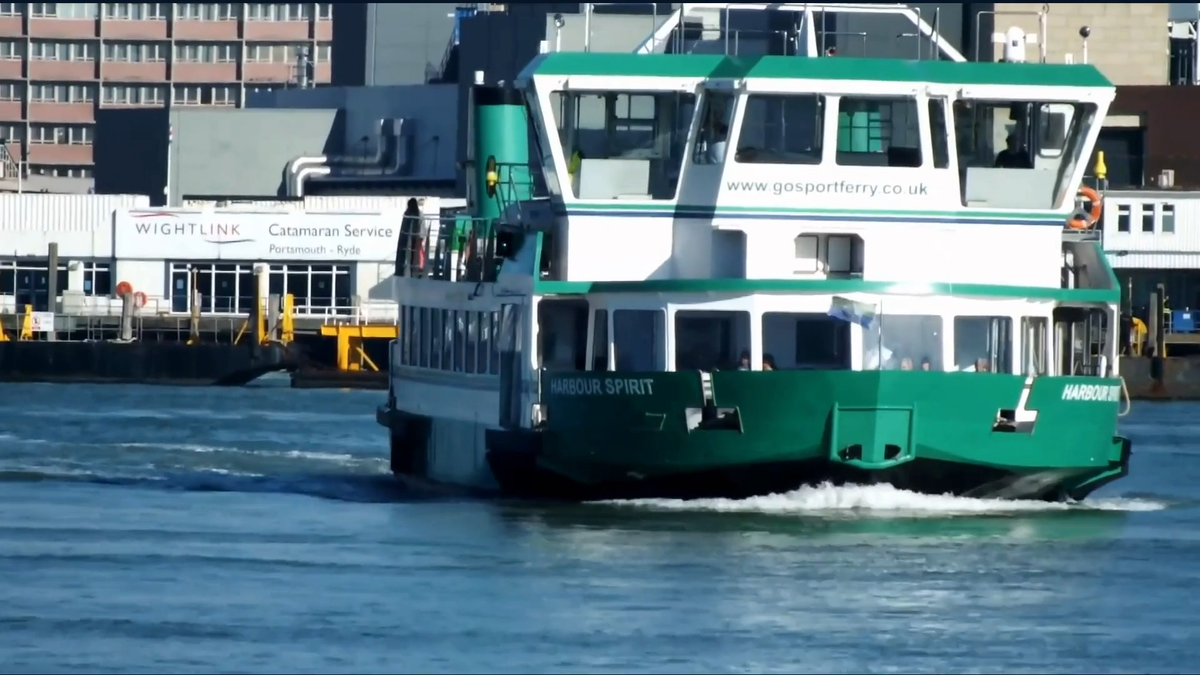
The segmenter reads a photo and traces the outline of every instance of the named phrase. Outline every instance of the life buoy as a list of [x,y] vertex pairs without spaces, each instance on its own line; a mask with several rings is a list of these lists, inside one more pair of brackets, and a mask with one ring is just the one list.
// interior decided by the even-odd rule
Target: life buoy
[[139,291],[135,293],[134,292],[133,297],[134,303],[137,308],[143,308],[147,303],[148,298],[144,292]]
[[1068,228],[1076,230],[1087,230],[1094,226],[1101,218],[1103,206],[1103,200],[1099,193],[1095,190],[1087,186],[1080,186],[1077,194],[1090,202],[1091,206],[1090,211],[1086,214],[1073,214],[1068,223]]
[[117,297],[122,297],[127,294],[133,292],[133,287],[129,282],[125,281],[120,281],[117,285],[115,290]]

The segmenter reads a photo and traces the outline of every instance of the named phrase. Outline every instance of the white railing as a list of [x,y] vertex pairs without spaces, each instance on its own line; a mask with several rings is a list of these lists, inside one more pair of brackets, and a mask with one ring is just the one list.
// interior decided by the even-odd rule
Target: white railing
[[[357,305],[326,305],[296,304],[293,308],[293,316],[297,319],[317,319],[324,323],[345,322],[396,324],[399,314],[397,303],[389,301],[367,301]],[[90,318],[121,317],[123,304],[122,299],[106,296],[89,296],[69,295],[60,297],[55,309],[56,315]],[[157,317],[188,317],[191,309],[185,303],[181,304],[181,310],[176,310],[171,297],[146,295],[144,304],[135,307],[134,315],[142,318]],[[244,301],[248,304],[249,298],[213,297],[208,309],[200,312],[201,318],[226,317],[247,317],[253,307],[242,307],[240,303]],[[14,295],[0,295],[0,314],[19,314],[24,312],[24,303],[18,303]]]

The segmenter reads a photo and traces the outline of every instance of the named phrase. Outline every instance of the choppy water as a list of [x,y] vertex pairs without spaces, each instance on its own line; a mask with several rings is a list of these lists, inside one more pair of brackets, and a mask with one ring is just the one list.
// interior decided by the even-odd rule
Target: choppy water
[[1135,438],[1134,475],[1076,507],[921,496],[885,488],[814,488],[746,501],[616,503],[569,507],[461,500],[403,491],[386,474],[385,439],[372,417],[379,393],[301,392],[269,386],[239,390],[7,385],[0,387],[0,672],[46,673],[291,672],[857,672],[1198,672],[1200,585],[1200,406],[1138,404],[1123,428]]

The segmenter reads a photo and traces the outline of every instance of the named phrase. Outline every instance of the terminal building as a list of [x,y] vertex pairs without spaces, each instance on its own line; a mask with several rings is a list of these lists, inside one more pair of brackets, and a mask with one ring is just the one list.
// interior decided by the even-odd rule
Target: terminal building
[[[471,84],[509,82],[539,51],[704,52],[743,56],[796,54],[797,14],[735,5],[650,3],[424,4],[333,3],[330,86],[245,92],[244,108],[96,109],[95,195],[49,195],[10,204],[0,198],[5,243],[0,251],[0,313],[28,304],[54,312],[81,307],[110,312],[114,286],[124,280],[145,294],[152,311],[169,315],[193,311],[183,280],[194,273],[203,314],[244,314],[254,293],[254,270],[266,266],[272,292],[293,293],[301,317],[351,316],[395,323],[396,309],[390,293],[398,227],[408,198],[418,198],[426,219],[453,218],[472,210],[467,112]],[[921,35],[907,18],[832,13],[816,27],[822,51],[833,57],[947,58],[951,51],[972,60],[998,60],[997,27],[1018,26],[1030,34],[1029,60],[1095,63],[1119,88],[1101,137],[1109,190],[1102,230],[1107,249],[1130,294],[1130,308],[1144,304],[1148,290],[1163,282],[1175,306],[1200,306],[1200,233],[1186,234],[1200,212],[1200,160],[1200,141],[1184,130],[1200,101],[1196,41],[1200,5],[1096,3],[922,3],[906,5],[941,36],[940,45]],[[50,297],[49,243],[58,244],[57,303]]]

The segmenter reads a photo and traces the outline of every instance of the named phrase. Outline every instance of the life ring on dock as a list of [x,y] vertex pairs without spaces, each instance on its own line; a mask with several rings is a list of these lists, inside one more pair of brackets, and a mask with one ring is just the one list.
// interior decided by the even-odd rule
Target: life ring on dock
[[144,292],[139,291],[133,294],[133,299],[134,305],[138,308],[144,307],[147,303],[148,298]]
[[128,281],[122,281],[117,284],[115,291],[117,297],[122,297],[125,295],[133,292],[133,287]]
[[1067,224],[1070,229],[1077,230],[1086,230],[1091,228],[1101,219],[1103,208],[1103,199],[1097,191],[1087,186],[1080,186],[1077,194],[1091,203],[1090,211],[1086,213],[1078,212],[1072,215]]

